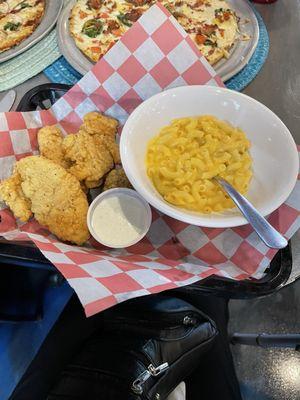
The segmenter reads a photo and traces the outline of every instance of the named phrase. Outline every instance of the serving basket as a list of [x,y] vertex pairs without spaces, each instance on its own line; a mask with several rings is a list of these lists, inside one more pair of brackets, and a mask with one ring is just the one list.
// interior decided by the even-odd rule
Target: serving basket
[[[266,270],[263,278],[258,280],[251,279],[240,281],[235,281],[227,278],[217,277],[209,277],[203,280],[181,288],[172,290],[194,292],[198,292],[217,295],[229,298],[242,299],[266,295],[279,289],[285,285],[289,278],[292,270],[292,255],[290,243],[286,248],[278,252]],[[64,282],[64,278],[54,266],[46,259],[35,245],[31,242],[16,242],[10,241],[0,238],[0,265],[13,265],[13,266],[33,269],[44,270],[45,279],[42,281],[45,286],[45,280],[52,285],[61,286]],[[17,108],[17,111],[31,111],[51,108],[54,103],[70,89],[70,85],[58,84],[43,84],[32,89],[24,95]],[[9,315],[0,311],[0,319],[17,321],[32,320],[42,317],[42,295],[35,296],[35,311],[28,315],[24,314],[20,315],[15,314]],[[37,282],[36,293],[41,293],[41,284]]]

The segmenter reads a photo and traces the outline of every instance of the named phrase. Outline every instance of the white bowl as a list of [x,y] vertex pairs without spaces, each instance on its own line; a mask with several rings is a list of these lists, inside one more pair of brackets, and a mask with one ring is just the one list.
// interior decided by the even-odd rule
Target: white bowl
[[127,120],[122,132],[120,146],[122,163],[125,171],[134,188],[153,206],[165,214],[184,222],[199,226],[220,228],[240,226],[246,224],[246,220],[236,208],[224,212],[207,215],[185,210],[167,203],[157,191],[148,177],[146,172],[145,159],[147,145],[150,139],[158,133],[162,127],[169,124],[172,119],[177,118],[207,114],[213,115],[243,129],[252,143],[251,152],[253,160],[253,177],[247,196],[262,215],[266,216],[278,208],[288,197],[295,185],[299,168],[298,154],[296,145],[288,129],[278,117],[267,107],[255,100],[243,94],[226,89],[207,86],[186,86],[172,89],[158,94],[147,100],[137,107]]

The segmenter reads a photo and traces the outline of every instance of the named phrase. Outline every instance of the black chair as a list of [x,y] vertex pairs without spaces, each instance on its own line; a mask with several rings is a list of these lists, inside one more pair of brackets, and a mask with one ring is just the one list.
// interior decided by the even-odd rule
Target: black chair
[[297,351],[300,351],[300,334],[269,334],[263,333],[259,334],[239,333],[234,333],[231,337],[231,344],[236,345],[245,345],[257,347],[268,348],[292,348]]

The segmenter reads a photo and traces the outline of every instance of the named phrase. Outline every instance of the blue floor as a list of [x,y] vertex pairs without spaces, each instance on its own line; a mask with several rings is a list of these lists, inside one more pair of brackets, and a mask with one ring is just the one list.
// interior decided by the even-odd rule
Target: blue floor
[[48,288],[45,293],[44,300],[44,316],[41,321],[33,322],[12,323],[0,322],[0,400],[7,400],[14,389],[16,384],[20,379],[37,352],[42,343],[63,309],[70,298],[73,292],[68,283],[62,286],[54,288]]

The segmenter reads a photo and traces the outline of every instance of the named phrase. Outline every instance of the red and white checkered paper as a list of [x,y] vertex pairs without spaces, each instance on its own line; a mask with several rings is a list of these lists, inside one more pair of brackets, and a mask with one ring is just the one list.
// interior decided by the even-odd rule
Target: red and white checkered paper
[[[250,226],[228,229],[209,229],[185,224],[153,211],[153,221],[150,231],[142,242],[123,250],[109,250],[92,241],[84,247],[71,246],[60,242],[34,221],[24,224],[17,223],[8,209],[4,208],[0,212],[1,218],[0,231],[6,239],[30,239],[64,276],[77,294],[85,309],[86,315],[90,316],[124,300],[190,284],[214,274],[239,280],[251,277],[260,278],[276,252],[267,248],[258,238]],[[98,110],[114,117],[123,123],[136,106],[149,97],[165,89],[177,86],[198,84],[223,86],[221,80],[199,52],[190,38],[165,8],[158,4],[151,7],[107,54],[62,98],[48,111],[20,113],[12,112],[0,114],[0,180],[9,176],[16,160],[37,152],[37,132],[40,127],[58,123],[67,135],[76,132],[86,112]],[[300,225],[300,187],[299,180],[291,196],[269,219],[273,226],[289,238],[296,232]]]

